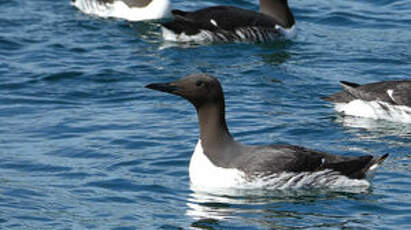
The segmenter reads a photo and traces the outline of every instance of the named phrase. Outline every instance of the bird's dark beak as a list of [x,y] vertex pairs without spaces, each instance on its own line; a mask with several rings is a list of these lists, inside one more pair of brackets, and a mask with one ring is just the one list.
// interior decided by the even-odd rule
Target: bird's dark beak
[[178,88],[172,83],[153,83],[148,85],[147,85],[144,87],[151,89],[163,92],[174,94],[178,91]]

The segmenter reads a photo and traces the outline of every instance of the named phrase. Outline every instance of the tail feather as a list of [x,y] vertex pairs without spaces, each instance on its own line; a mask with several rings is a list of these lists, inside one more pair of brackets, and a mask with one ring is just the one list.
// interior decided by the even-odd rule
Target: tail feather
[[370,180],[371,179],[374,177],[377,169],[389,155],[388,153],[380,157],[376,158],[374,158],[371,162],[370,160],[370,164],[366,165],[368,166],[364,168],[364,172],[366,179]]
[[358,93],[356,92],[356,88],[362,86],[356,83],[344,81],[340,81],[341,85],[343,86],[345,90],[322,98],[324,100],[335,103],[349,103],[349,102],[358,98]]
[[361,85],[355,83],[343,81],[340,82],[344,89],[344,91],[350,94],[355,98],[358,99],[362,99],[369,100],[374,97],[371,95],[369,91],[365,91],[360,88]]
[[349,87],[356,88],[362,85],[356,83],[345,81],[340,81],[340,84],[344,87]]
[[390,155],[387,153],[382,156],[376,159],[375,158],[374,164],[380,164]]

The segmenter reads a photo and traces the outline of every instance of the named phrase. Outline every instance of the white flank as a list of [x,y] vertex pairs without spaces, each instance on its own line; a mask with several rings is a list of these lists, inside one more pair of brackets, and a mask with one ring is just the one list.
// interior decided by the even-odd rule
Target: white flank
[[164,27],[160,27],[162,28],[162,33],[163,39],[167,41],[180,42],[200,42],[198,43],[205,42],[210,42],[214,41],[213,36],[210,31],[200,30],[200,33],[193,35],[186,35],[184,32],[180,34],[177,34],[170,30]]
[[84,13],[94,15],[105,18],[111,17],[125,19],[131,21],[151,20],[155,19],[159,19],[167,16],[170,12],[170,5],[169,0],[154,0],[147,6],[143,8],[131,7],[131,8],[122,1],[121,0],[117,0],[110,4],[100,3],[94,0],[77,0],[71,3]]
[[278,25],[276,25],[276,29],[280,31],[280,32],[284,38],[285,39],[291,39],[295,37],[296,35],[296,25],[294,24],[291,28],[287,29],[282,27]]
[[366,180],[350,179],[335,172],[330,170],[326,170],[314,172],[292,173],[287,173],[287,172],[266,176],[254,175],[250,177],[243,172],[237,169],[225,168],[215,166],[204,153],[201,145],[201,141],[200,139],[195,148],[195,150],[190,161],[189,172],[190,180],[193,188],[197,190],[220,189],[262,189],[283,189],[314,188],[332,188],[334,189],[348,187],[357,187],[368,188],[371,184]]
[[[264,39],[262,35],[257,27],[244,27],[238,28],[232,33],[238,36],[238,39],[236,39],[232,42],[244,42],[267,41],[271,41],[285,39],[292,39],[296,34],[295,24],[291,28],[285,29],[280,26],[276,26],[276,28],[280,33],[282,35],[278,35],[278,33],[274,33],[266,35],[269,39]],[[203,43],[219,41],[232,41],[224,34],[214,33],[210,31],[206,30],[200,30],[200,33],[193,35],[188,35],[184,33],[177,34],[170,30],[166,28],[162,27],[162,33],[163,39],[167,41],[178,42],[190,42]],[[217,27],[218,25],[215,20],[211,19],[210,22]]]
[[276,189],[289,189],[312,188],[324,188],[337,189],[355,187],[367,188],[370,186],[370,182],[366,180],[351,179],[345,176],[341,175],[334,171],[328,170],[321,170],[323,171],[311,172],[293,173],[285,172],[268,176],[260,177],[256,176],[256,178],[252,181],[248,182],[247,187],[255,189],[255,188]]
[[352,101],[348,103],[339,103],[335,104],[336,111],[345,115],[352,116],[369,118],[376,119],[382,119],[392,121],[394,122],[411,123],[411,108],[406,106],[398,105],[393,105],[386,102],[378,101],[365,101],[357,99]]
[[396,102],[393,96],[394,90],[389,89],[388,91],[387,89],[387,94],[388,94],[392,101]]

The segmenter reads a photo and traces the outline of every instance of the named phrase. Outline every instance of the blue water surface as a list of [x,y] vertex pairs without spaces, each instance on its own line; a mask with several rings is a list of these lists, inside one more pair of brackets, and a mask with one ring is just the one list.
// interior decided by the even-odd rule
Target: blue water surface
[[[297,37],[291,41],[281,41],[268,44],[241,44],[179,45],[167,43],[162,40],[158,22],[130,22],[112,19],[101,19],[83,14],[70,5],[68,0],[0,0],[0,229],[235,229],[411,229],[411,125],[390,122],[338,117],[331,105],[320,98],[342,89],[337,82],[342,80],[363,83],[387,80],[409,79],[411,71],[411,0],[349,0],[343,1],[289,0],[297,21]],[[195,192],[189,188],[188,163],[198,136],[197,118],[191,105],[180,98],[144,89],[147,83],[170,81],[189,74],[203,72],[213,74],[221,81],[226,94],[228,122],[235,139],[247,144],[292,144],[343,155],[381,154],[390,153],[369,190],[360,192],[316,191],[239,191],[235,194],[221,195]],[[225,4],[258,10],[258,2],[250,0],[198,1],[174,0],[173,7],[187,10],[220,4]]]

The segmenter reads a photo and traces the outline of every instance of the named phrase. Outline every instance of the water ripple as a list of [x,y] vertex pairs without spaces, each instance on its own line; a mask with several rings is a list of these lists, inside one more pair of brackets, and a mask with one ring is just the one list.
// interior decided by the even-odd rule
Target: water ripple
[[[370,1],[294,1],[289,3],[296,17],[298,34],[294,40],[261,44],[170,45],[162,41],[159,22],[130,22],[112,19],[101,19],[80,13],[66,1],[12,1],[0,1],[0,228],[9,229],[286,229],[394,229],[410,229],[410,195],[410,127],[382,121],[354,119],[339,116],[321,97],[342,90],[337,81],[367,82],[407,79],[411,70],[410,36],[411,4],[407,1],[380,0]],[[227,194],[200,194],[190,188],[188,169],[190,157],[198,138],[198,127],[195,109],[180,98],[144,89],[147,83],[171,81],[187,74],[208,72],[218,77],[224,88],[227,100],[227,118],[232,133],[239,141],[249,144],[296,144],[323,151],[346,155],[391,153],[376,177],[371,189],[364,191],[237,191]],[[187,10],[220,4],[232,5],[258,10],[257,2],[249,0],[199,1],[175,0],[174,7]]]

